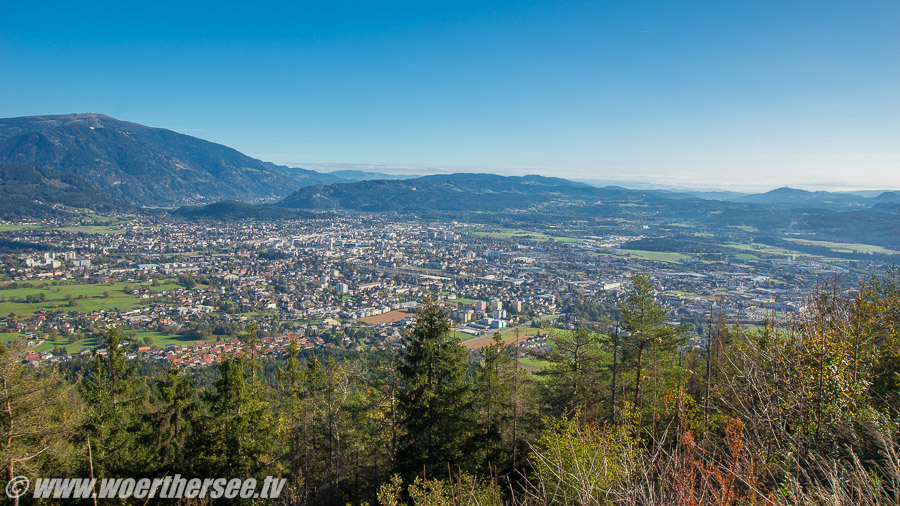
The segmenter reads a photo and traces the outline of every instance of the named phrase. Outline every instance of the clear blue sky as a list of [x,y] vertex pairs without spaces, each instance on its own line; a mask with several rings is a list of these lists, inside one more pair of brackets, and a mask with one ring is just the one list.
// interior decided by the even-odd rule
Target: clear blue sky
[[198,136],[272,162],[320,167],[367,166],[408,167],[414,170],[484,170],[507,174],[538,173],[587,178],[651,181],[674,184],[765,188],[786,184],[802,187],[900,187],[900,1],[794,1],[692,1],[420,2],[320,2],[281,4],[258,2],[192,4],[179,2],[5,2],[0,19],[0,117],[93,111]]

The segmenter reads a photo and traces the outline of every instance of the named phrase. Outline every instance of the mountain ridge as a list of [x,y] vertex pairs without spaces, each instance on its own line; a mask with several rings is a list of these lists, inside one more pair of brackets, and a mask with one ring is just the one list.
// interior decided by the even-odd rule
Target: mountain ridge
[[75,174],[93,181],[112,194],[140,205],[170,205],[213,202],[220,200],[235,199],[250,202],[269,202],[277,200],[306,184],[337,182],[339,178],[304,169],[282,167],[255,159],[226,146],[162,128],[150,127],[94,113],[68,115],[32,116],[0,119],[0,161],[49,168]]
[[431,210],[450,211],[483,210],[497,211],[505,209],[526,207],[544,203],[549,199],[571,200],[592,198],[599,190],[589,185],[558,178],[533,175],[529,176],[504,176],[480,173],[459,173],[424,176],[418,178],[398,180],[371,180],[330,185],[315,185],[299,189],[280,202],[280,206],[301,209],[339,209],[376,212],[381,211],[414,211]]
[[110,195],[93,183],[79,176],[47,168],[37,168],[25,165],[0,162],[0,198],[3,202],[0,206],[0,218],[13,219],[25,217],[46,217],[64,214],[59,207],[70,208],[89,209],[100,212],[134,211],[134,206],[116,197]]
[[[890,204],[900,201],[900,192],[886,191],[868,196],[857,193],[810,191],[784,187],[758,194],[738,194],[727,192],[697,192],[669,189],[631,189],[616,185],[598,186],[562,178],[543,176],[505,176],[487,173],[461,173],[406,177],[352,170],[323,173],[297,167],[288,167],[255,159],[229,147],[170,130],[116,119],[100,113],[80,113],[0,119],[0,162],[31,167],[31,171],[52,170],[80,177],[67,199],[83,203],[85,199],[72,197],[89,181],[98,197],[145,206],[194,206],[232,200],[248,203],[276,203],[296,209],[418,212],[427,211],[475,211],[532,210],[580,204],[586,213],[620,213],[622,204],[648,206],[662,212],[690,213],[702,209],[740,209],[742,204],[783,209],[813,208],[837,211],[894,209]],[[249,211],[231,206],[219,209],[243,216]],[[33,186],[25,194],[38,192]],[[52,199],[52,195],[44,193],[42,198]]]

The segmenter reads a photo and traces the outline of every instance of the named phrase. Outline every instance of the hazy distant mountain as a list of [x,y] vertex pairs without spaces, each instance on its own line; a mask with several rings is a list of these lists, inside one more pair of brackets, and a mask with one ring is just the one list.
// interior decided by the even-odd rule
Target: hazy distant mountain
[[0,217],[7,219],[26,217],[41,217],[65,213],[59,207],[60,205],[73,208],[89,209],[102,212],[130,210],[132,206],[122,200],[107,193],[94,184],[79,176],[46,168],[35,168],[30,166],[0,162]]
[[900,214],[900,202],[896,201],[892,202],[881,202],[872,206],[871,210],[876,211],[896,214]]
[[[119,209],[128,202],[147,206],[205,204],[220,201],[274,202],[282,199],[280,206],[307,210],[336,209],[360,211],[501,213],[505,211],[549,212],[599,216],[629,216],[656,220],[663,216],[689,221],[703,219],[730,224],[773,226],[790,217],[783,209],[838,211],[889,211],[867,219],[895,221],[894,204],[900,202],[900,193],[888,191],[866,197],[858,193],[813,192],[788,187],[751,195],[666,189],[628,189],[617,186],[598,187],[558,178],[538,176],[507,177],[490,174],[445,174],[411,178],[354,170],[323,173],[260,161],[227,147],[168,130],[121,121],[97,113],[0,119],[0,162],[14,168],[0,171],[0,180],[6,199],[0,203],[0,211],[20,215],[29,209],[41,215],[55,203],[68,206]],[[216,206],[187,208],[179,212],[184,217],[259,217],[296,216],[274,208],[255,209],[235,202],[227,202]],[[821,227],[845,218],[816,212],[825,217],[812,227]]]
[[266,163],[247,156],[231,148],[168,130],[121,121],[99,114],[73,114],[0,119],[0,161],[23,164],[35,167],[47,167],[87,178],[112,194],[142,205],[165,205],[233,199],[248,201],[271,201],[283,197],[305,184],[334,182],[340,179],[301,169],[290,169],[290,176]]
[[447,175],[435,175],[403,180],[373,180],[324,186],[316,185],[300,189],[283,200],[279,205],[302,209],[339,209],[374,212],[381,211],[417,212],[428,211],[500,211],[506,209],[526,209],[532,206],[553,201],[590,200],[600,195],[602,190],[591,186],[562,179],[538,176],[508,177],[489,174],[451,174]]
[[356,170],[338,170],[327,173],[338,177],[348,182],[353,182],[371,180],[392,180],[411,179],[421,177],[420,175],[396,175],[377,172],[371,172]]
[[739,199],[747,195],[747,193],[728,191],[690,190],[678,190],[682,193],[707,200],[734,200]]
[[869,207],[876,202],[856,194],[835,192],[819,191],[812,192],[795,188],[782,187],[768,192],[741,196],[728,199],[737,202],[743,202],[765,204],[790,207],[795,208],[804,207],[839,210],[858,209]]
[[890,202],[896,203],[900,203],[900,192],[894,191],[886,191],[872,198],[871,201],[879,203]]
[[263,162],[265,166],[277,172],[286,176],[295,182],[301,187],[316,184],[330,184],[354,181],[346,179],[332,173],[323,173],[298,167],[290,167],[278,165],[270,162]]

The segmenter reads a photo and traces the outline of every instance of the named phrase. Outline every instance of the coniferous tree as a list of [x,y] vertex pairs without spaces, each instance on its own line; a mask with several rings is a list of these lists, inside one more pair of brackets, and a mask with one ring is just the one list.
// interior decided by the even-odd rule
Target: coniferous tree
[[498,332],[493,339],[493,343],[482,350],[482,365],[476,369],[474,380],[479,424],[481,428],[479,444],[482,449],[485,462],[489,464],[493,470],[506,470],[511,464],[510,458],[513,441],[509,433],[510,425],[513,415],[512,383],[513,377],[512,360]]
[[300,349],[295,341],[291,340],[286,349],[287,355],[285,366],[278,369],[278,379],[282,394],[280,408],[281,421],[280,425],[283,436],[287,441],[282,456],[284,462],[288,469],[299,470],[302,466],[304,461],[301,440],[303,409],[302,403],[303,393],[303,373],[300,367],[298,357]]
[[605,400],[600,389],[605,383],[603,376],[607,375],[606,360],[602,347],[606,337],[582,325],[573,332],[559,332],[554,335],[554,345],[547,357],[552,364],[541,373],[548,377],[543,389],[545,399],[554,415],[573,415],[576,411],[593,419],[598,418]]
[[166,371],[165,378],[157,382],[159,393],[159,407],[153,418],[156,425],[156,433],[158,438],[160,463],[164,471],[171,472],[186,472],[191,464],[189,456],[191,452],[189,448],[192,437],[192,428],[198,422],[197,404],[190,379],[180,367],[174,365]]
[[49,368],[37,369],[24,364],[25,349],[24,342],[16,341],[7,346],[0,345],[0,438],[0,467],[6,480],[21,475],[35,476],[59,474],[70,470],[63,467],[77,460],[72,442],[72,438],[81,421],[77,393],[74,388],[63,380],[56,370]]
[[208,470],[222,477],[246,477],[257,476],[265,470],[270,470],[274,460],[272,452],[274,444],[274,421],[266,400],[270,397],[269,387],[252,378],[252,367],[244,356],[226,358],[218,365],[219,377],[215,384],[215,392],[209,395],[210,413],[204,431],[206,439],[203,457]]
[[466,352],[457,339],[451,335],[445,311],[434,300],[427,300],[419,309],[415,324],[407,336],[404,349],[400,355],[398,370],[403,385],[399,397],[399,408],[401,424],[406,431],[399,444],[399,468],[406,477],[413,477],[424,472],[432,475],[471,469],[479,467],[470,439],[475,422],[475,414],[472,391],[466,380]]
[[[634,370],[633,397],[634,406],[641,411],[646,411],[651,418],[654,436],[657,432],[657,414],[660,408],[659,403],[664,394],[665,385],[661,380],[674,368],[679,334],[676,329],[664,324],[666,310],[655,301],[653,281],[647,272],[637,272],[632,278],[633,288],[624,302],[619,303],[624,322],[624,328],[629,334],[624,351],[624,358]],[[651,380],[650,391],[650,402],[645,399],[646,386],[643,381],[646,375]]]
[[98,353],[95,357],[90,371],[83,381],[81,390],[86,409],[85,421],[80,436],[91,445],[92,465],[96,476],[134,476],[136,470],[149,471],[155,458],[150,441],[150,432],[146,417],[148,411],[149,391],[145,382],[135,374],[133,367],[127,363],[122,345],[122,338],[118,328],[111,326],[105,334],[106,349],[104,354]]

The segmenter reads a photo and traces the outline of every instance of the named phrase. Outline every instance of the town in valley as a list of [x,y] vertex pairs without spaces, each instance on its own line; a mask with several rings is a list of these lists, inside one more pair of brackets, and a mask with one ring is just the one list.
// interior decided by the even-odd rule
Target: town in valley
[[[616,306],[629,290],[632,273],[645,271],[653,277],[659,302],[667,311],[666,323],[685,333],[687,346],[703,346],[714,319],[749,330],[795,321],[805,306],[811,290],[835,283],[843,293],[852,293],[858,283],[887,268],[897,252],[878,246],[832,243],[789,237],[797,250],[753,241],[756,231],[749,227],[712,230],[686,228],[684,224],[665,220],[568,219],[549,226],[493,223],[467,218],[418,221],[392,214],[330,213],[308,219],[203,221],[125,214],[102,216],[86,214],[73,220],[26,220],[0,224],[4,250],[0,260],[0,329],[5,342],[24,336],[31,350],[25,360],[35,365],[104,353],[103,333],[114,325],[125,335],[129,358],[196,367],[213,364],[242,350],[249,325],[256,327],[264,354],[282,357],[291,342],[305,349],[337,349],[354,352],[398,347],[422,300],[433,297],[445,307],[455,335],[467,349],[475,351],[491,342],[496,333],[508,344],[517,344],[525,365],[538,370],[555,329],[573,329],[583,324],[607,332],[616,331]],[[710,252],[679,252],[657,247],[674,234],[720,241]],[[815,254],[803,251],[809,244],[819,245]]]

